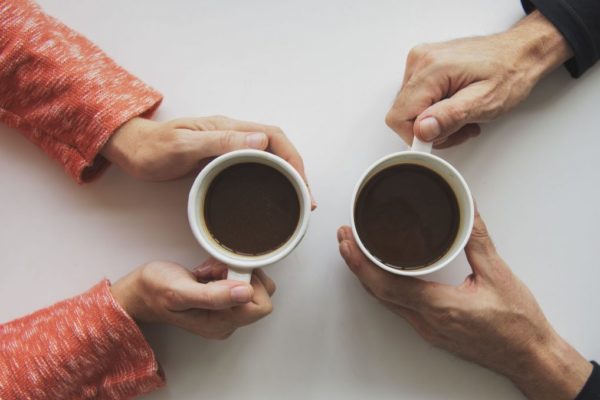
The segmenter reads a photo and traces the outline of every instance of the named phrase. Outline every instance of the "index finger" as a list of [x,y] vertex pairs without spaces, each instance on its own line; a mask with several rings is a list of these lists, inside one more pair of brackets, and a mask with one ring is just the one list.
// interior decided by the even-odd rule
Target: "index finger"
[[[269,150],[286,161],[296,169],[306,184],[310,192],[310,186],[305,172],[303,160],[296,148],[289,139],[279,127],[252,122],[239,120],[228,118],[223,118],[219,122],[220,129],[248,132],[264,132],[269,137]],[[312,196],[312,191],[311,193],[312,209],[316,208],[316,202]]]
[[338,232],[338,239],[340,247],[340,253],[352,271],[358,278],[377,298],[386,302],[392,303],[418,311],[436,307],[443,301],[443,297],[451,295],[449,286],[433,282],[429,282],[411,277],[395,275],[381,269],[368,260],[361,251],[353,237],[350,228],[346,226],[341,228]]
[[397,95],[391,108],[386,117],[386,124],[392,129],[404,140],[407,145],[411,146],[414,136],[414,123],[417,117],[430,106],[443,98],[446,92],[447,82],[440,81],[434,76],[415,72],[403,85]]

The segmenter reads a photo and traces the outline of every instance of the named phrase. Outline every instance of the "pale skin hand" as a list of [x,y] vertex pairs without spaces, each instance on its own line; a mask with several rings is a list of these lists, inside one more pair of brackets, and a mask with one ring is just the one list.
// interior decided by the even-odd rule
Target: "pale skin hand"
[[[308,185],[303,160],[296,149],[279,127],[238,120],[220,116],[196,118],[183,118],[165,122],[158,122],[138,117],[127,122],[116,131],[102,149],[102,155],[132,176],[143,180],[160,181],[176,179],[199,170],[212,158],[234,150],[245,149],[267,150],[279,156],[291,164],[300,174]],[[316,203],[313,199],[311,207],[316,208]]]
[[572,51],[561,34],[539,11],[535,11],[506,32],[489,36],[459,39],[447,42],[421,45],[411,50],[408,56],[402,86],[386,119],[386,123],[410,146],[414,135],[427,142],[433,141],[435,147],[444,148],[459,144],[480,133],[479,123],[488,122],[507,112],[525,99],[532,89],[543,76],[572,57]]
[[164,323],[182,328],[205,338],[221,340],[229,337],[237,328],[253,323],[271,313],[272,309],[271,297],[276,289],[274,282],[260,269],[254,271],[250,284],[236,281],[224,280],[228,268],[214,259],[210,259],[192,272],[175,263],[159,261],[152,262],[140,267],[111,286],[111,291],[115,299],[136,322]]
[[530,399],[559,400],[573,400],[585,383],[592,370],[592,365],[556,333],[547,320],[532,294],[522,282],[513,274],[508,266],[497,253],[481,217],[477,214],[471,237],[464,251],[473,271],[460,286],[453,286],[407,277],[393,275],[372,264],[360,251],[348,226],[338,229],[339,251],[349,267],[362,283],[367,291],[393,312],[408,322],[429,343],[505,375]]

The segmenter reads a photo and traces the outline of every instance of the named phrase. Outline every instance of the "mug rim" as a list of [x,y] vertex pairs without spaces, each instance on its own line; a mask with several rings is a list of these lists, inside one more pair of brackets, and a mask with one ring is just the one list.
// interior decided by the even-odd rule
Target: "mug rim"
[[[250,270],[277,262],[285,257],[294,250],[303,238],[307,230],[310,218],[311,201],[306,184],[299,173],[286,161],[280,157],[268,152],[254,149],[243,149],[229,152],[214,159],[203,168],[196,177],[190,189],[188,197],[188,221],[193,234],[199,244],[209,255],[224,263],[229,267],[240,270]],[[238,258],[228,255],[225,250],[217,249],[218,244],[213,243],[205,237],[210,233],[201,228],[198,203],[200,195],[200,188],[208,174],[230,160],[245,157],[257,160],[265,160],[276,165],[285,171],[284,175],[297,189],[300,205],[301,216],[293,236],[281,246],[269,253],[260,255],[258,259],[253,256],[242,256],[246,258]],[[240,160],[239,163],[250,162],[252,160]]]
[[[408,150],[402,151],[389,154],[377,160],[370,165],[361,176],[355,186],[353,193],[351,207],[351,226],[353,235],[362,253],[372,262],[379,267],[396,275],[407,276],[420,276],[432,273],[445,267],[457,257],[462,252],[470,237],[474,221],[475,207],[470,189],[465,180],[455,167],[445,160],[433,154],[416,151]],[[461,239],[458,246],[451,253],[445,253],[443,257],[448,257],[442,262],[436,262],[418,269],[405,270],[392,267],[384,263],[372,254],[362,242],[357,232],[354,214],[357,197],[361,188],[370,174],[381,165],[390,160],[399,157],[403,157],[408,155],[422,157],[439,164],[444,168],[448,170],[456,176],[460,184],[464,189],[469,204],[466,226],[464,231],[465,233]],[[443,175],[442,177],[446,182],[447,180]]]

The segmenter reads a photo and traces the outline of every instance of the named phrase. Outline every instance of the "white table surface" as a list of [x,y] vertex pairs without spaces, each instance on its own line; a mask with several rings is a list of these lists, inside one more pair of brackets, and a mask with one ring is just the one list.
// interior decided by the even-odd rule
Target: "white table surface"
[[[208,341],[174,328],[159,326],[144,329],[168,377],[168,387],[146,397],[152,399],[522,399],[506,379],[427,345],[403,322],[370,298],[339,258],[335,236],[337,226],[348,222],[351,192],[358,176],[374,159],[405,147],[383,122],[401,80],[407,51],[418,43],[495,32],[507,27],[523,15],[518,1],[472,0],[374,1],[370,0],[236,1],[117,1],[43,0],[45,9],[97,43],[121,64],[166,95],[157,119],[218,114],[281,125],[302,152],[318,205],[304,242],[289,258],[266,270],[278,283],[273,315],[221,342]],[[438,153],[465,174],[502,255],[529,286],[557,330],[588,358],[600,358],[598,229],[600,217],[598,106],[600,102],[600,70],[596,67],[579,80],[572,80],[562,68],[543,81],[519,109],[484,128],[483,135],[458,148]],[[60,167],[15,131],[0,127],[0,233],[2,273],[0,280],[0,321],[6,321],[84,291],[105,276],[114,280],[146,261],[166,258],[192,267],[206,258],[188,229],[185,204],[191,178],[169,183],[141,183],[113,168],[95,184],[80,187],[69,180]],[[469,271],[463,256],[432,279],[459,283]]]

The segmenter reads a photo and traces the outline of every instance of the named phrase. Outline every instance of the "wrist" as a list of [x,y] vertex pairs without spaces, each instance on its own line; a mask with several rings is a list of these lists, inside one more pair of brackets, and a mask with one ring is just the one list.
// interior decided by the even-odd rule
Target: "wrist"
[[137,284],[139,271],[136,270],[123,277],[113,284],[111,285],[110,290],[112,295],[115,300],[131,318],[137,321],[139,318],[138,313],[139,305],[138,307],[139,297],[137,294]]
[[562,35],[550,21],[543,16],[540,12],[536,10],[524,18],[509,30],[502,34],[511,45],[516,45],[516,64],[518,68],[526,72],[533,86],[544,76],[561,65],[574,55],[572,50]]
[[134,117],[122,125],[112,134],[110,138],[101,150],[101,154],[110,161],[125,170],[129,170],[133,167],[134,161],[133,157],[137,146],[136,142],[140,136],[153,127],[157,122],[139,117]]
[[513,382],[530,400],[545,399],[561,399],[570,400],[574,399],[584,386],[593,368],[592,364],[556,333],[552,332],[548,339],[531,342],[530,353],[527,360],[518,371],[510,378]]

